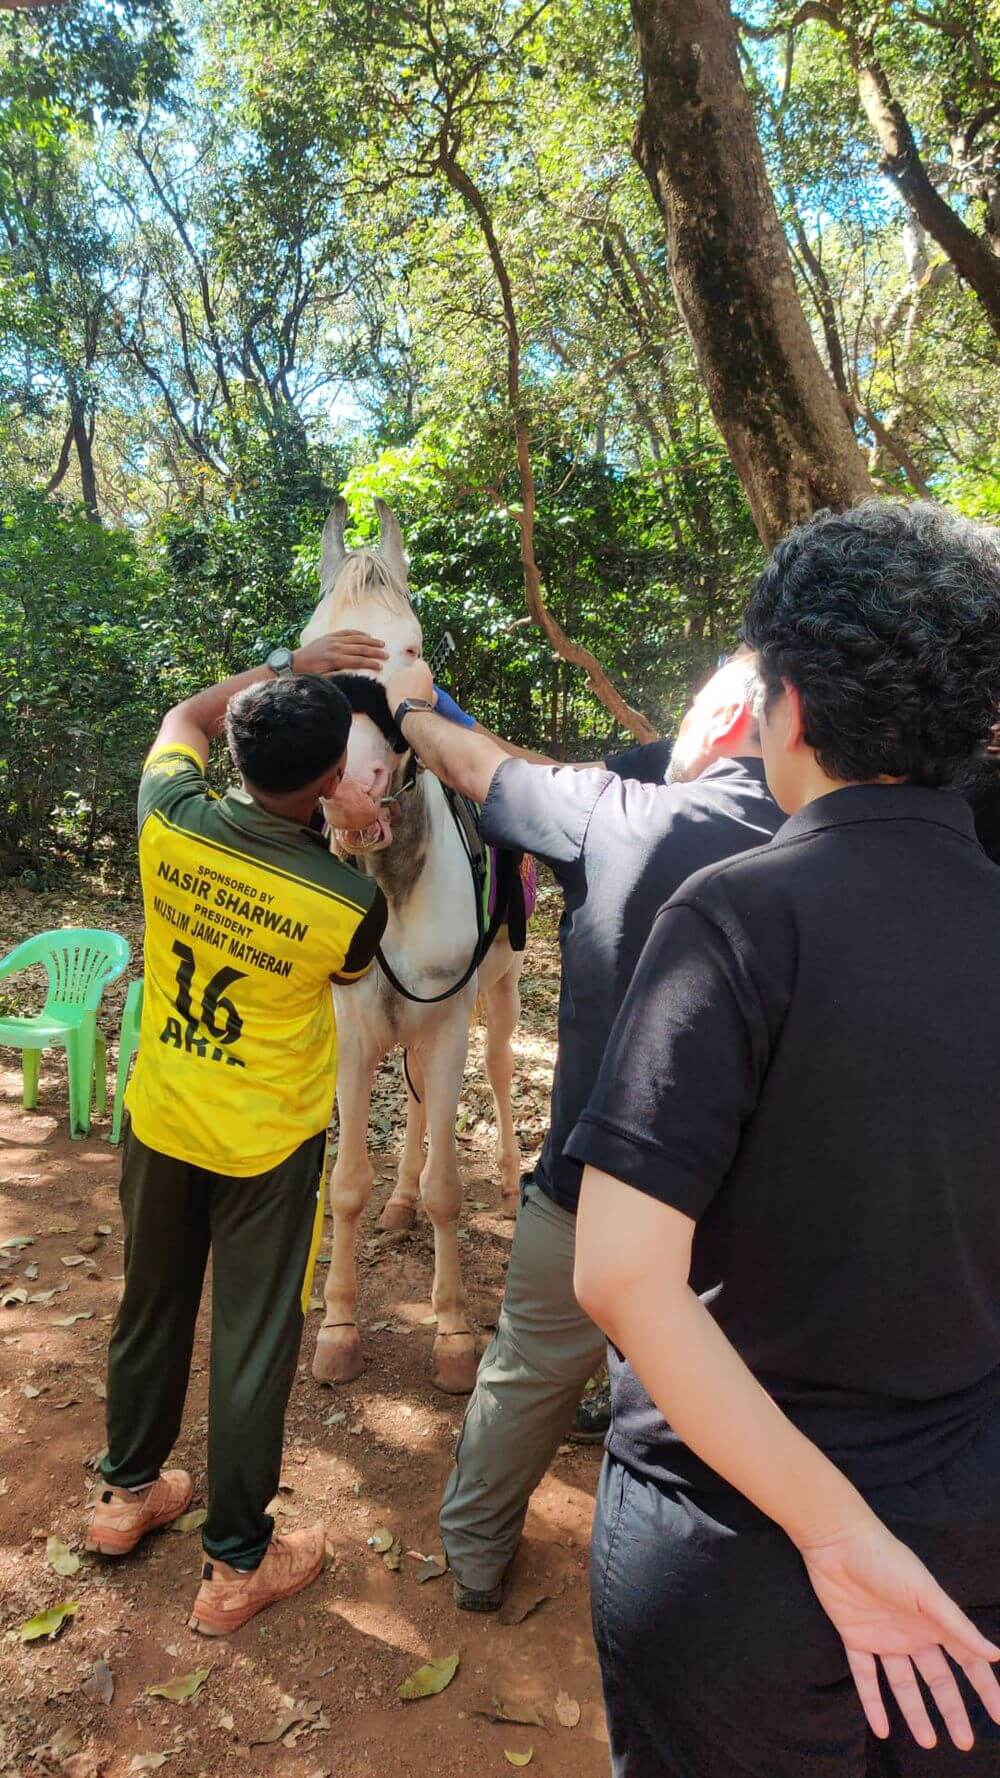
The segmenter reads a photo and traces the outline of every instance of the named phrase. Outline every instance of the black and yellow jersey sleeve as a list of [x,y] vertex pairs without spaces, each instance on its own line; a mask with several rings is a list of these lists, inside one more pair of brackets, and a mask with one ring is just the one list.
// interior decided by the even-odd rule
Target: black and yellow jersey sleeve
[[341,967],[333,978],[339,983],[348,983],[358,980],[366,974],[374,960],[387,923],[388,913],[387,903],[381,889],[376,889],[375,898],[354,933]]
[[138,794],[138,825],[140,832],[149,814],[155,809],[169,816],[193,798],[217,800],[206,782],[203,763],[195,750],[185,745],[168,743],[153,748],[145,761]]
[[148,1147],[228,1175],[251,1175],[267,1170],[328,1123],[334,1096],[337,1048],[331,979],[356,979],[368,966],[385,923],[384,903],[374,881],[332,856],[323,841],[300,824],[265,810],[241,789],[215,798],[194,751],[173,745],[156,751],[147,762],[139,795],[139,855],[145,917],[145,984],[140,1050],[127,1101],[135,1132]]

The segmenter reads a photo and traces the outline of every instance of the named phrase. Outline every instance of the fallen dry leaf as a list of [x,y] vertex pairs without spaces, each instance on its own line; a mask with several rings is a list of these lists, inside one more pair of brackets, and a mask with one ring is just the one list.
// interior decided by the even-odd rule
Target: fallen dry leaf
[[68,1620],[78,1612],[79,1606],[77,1601],[67,1601],[61,1604],[44,1611],[22,1624],[19,1635],[22,1642],[30,1642],[42,1639],[54,1640],[59,1634]]
[[81,1689],[86,1696],[105,1705],[110,1705],[113,1699],[115,1687],[114,1677],[107,1663],[102,1659],[98,1659],[93,1665],[90,1673],[83,1682]]
[[134,1756],[128,1768],[127,1778],[140,1778],[140,1776],[158,1769],[164,1765],[170,1754],[163,1752]]
[[563,1589],[560,1584],[530,1583],[523,1590],[519,1589],[506,1601],[500,1612],[500,1622],[506,1625],[515,1625],[522,1622],[547,1600],[561,1596]]
[[47,1404],[53,1411],[59,1411],[67,1409],[74,1405],[79,1405],[81,1397],[73,1395]]
[[402,1682],[398,1689],[398,1695],[405,1701],[419,1699],[440,1693],[451,1683],[460,1663],[460,1656],[457,1651],[449,1655],[432,1660],[418,1668]]
[[28,1291],[22,1287],[17,1287],[0,1295],[0,1308],[7,1308],[25,1304],[28,1299]]
[[45,1560],[55,1573],[65,1578],[73,1577],[81,1567],[80,1557],[73,1553],[65,1543],[53,1534],[48,1536],[46,1543]]
[[573,1728],[579,1724],[581,1713],[580,1703],[562,1689],[557,1695],[555,1702],[555,1709],[556,1715],[561,1725],[567,1728]]
[[367,1546],[379,1554],[383,1554],[391,1549],[395,1540],[393,1533],[385,1527],[376,1527],[375,1531],[366,1538]]
[[39,1266],[36,1264],[29,1264],[24,1269],[23,1275],[28,1279],[32,1281],[38,1280],[39,1272]]
[[50,1758],[57,1760],[65,1759],[79,1750],[82,1745],[82,1738],[80,1734],[74,1727],[64,1726],[57,1730],[45,1751]]
[[523,1752],[505,1749],[504,1754],[505,1758],[510,1765],[518,1768],[525,1767],[530,1763],[533,1757],[533,1749],[530,1748]]
[[112,1229],[111,1225],[103,1224],[96,1226],[95,1233],[100,1236],[105,1237],[112,1235]]
[[64,1267],[72,1268],[85,1264],[85,1256],[79,1252],[74,1254],[61,1256],[61,1262]]
[[31,1384],[25,1384],[22,1392],[25,1398],[30,1400],[38,1398],[48,1386],[44,1385],[40,1386],[36,1386]]
[[66,1328],[71,1327],[78,1322],[93,1319],[93,1311],[79,1311],[64,1317],[54,1319],[51,1325],[55,1327]]
[[199,1508],[185,1513],[181,1515],[171,1523],[168,1529],[178,1533],[190,1533],[200,1528],[207,1520],[207,1509]]
[[230,1733],[235,1732],[235,1721],[232,1715],[228,1713],[224,1713],[218,1718],[217,1727],[225,1732]]
[[280,1741],[284,1743],[288,1732],[316,1726],[320,1715],[319,1706],[306,1704],[286,1709],[280,1713],[266,1732],[250,1741],[249,1746],[270,1745]]
[[447,1565],[434,1555],[422,1558],[415,1572],[415,1577],[418,1584],[422,1584],[441,1577],[447,1572]]
[[195,1696],[204,1684],[211,1671],[211,1666],[174,1677],[170,1680],[156,1684],[147,1688],[147,1695],[151,1697],[160,1697],[180,1703],[186,1703]]
[[472,1709],[472,1715],[481,1716],[492,1722],[503,1722],[524,1726],[545,1727],[544,1717],[537,1706],[528,1702],[520,1702],[492,1697]]
[[100,1758],[93,1749],[88,1748],[74,1754],[60,1763],[59,1770],[62,1778],[99,1778],[104,1768],[104,1760]]
[[34,1244],[34,1237],[19,1235],[10,1237],[0,1243],[0,1251],[14,1251],[22,1249]]
[[27,1299],[29,1304],[47,1304],[57,1295],[67,1293],[69,1288],[68,1280],[60,1285],[46,1290],[30,1294]]

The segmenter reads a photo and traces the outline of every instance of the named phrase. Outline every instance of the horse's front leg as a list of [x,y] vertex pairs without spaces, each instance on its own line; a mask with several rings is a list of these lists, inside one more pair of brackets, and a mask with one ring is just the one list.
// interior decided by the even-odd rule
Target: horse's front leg
[[330,1178],[330,1198],[334,1221],[331,1257],[326,1283],[324,1324],[318,1336],[312,1375],[323,1384],[347,1383],[358,1376],[365,1364],[356,1322],[357,1287],[356,1252],[358,1221],[371,1193],[374,1177],[367,1146],[371,1093],[380,1051],[376,1039],[364,1030],[362,1020],[344,1021],[337,1091],[339,1142],[337,1158]]
[[486,1023],[486,1066],[495,1104],[497,1139],[497,1158],[501,1187],[501,1208],[503,1214],[515,1218],[518,1210],[521,1155],[512,1112],[512,1085],[514,1062],[512,1041],[520,1015],[519,981],[522,957],[512,953],[510,967],[495,982],[481,989]]
[[447,1393],[468,1393],[474,1385],[476,1368],[475,1342],[468,1321],[457,1236],[463,1189],[458,1166],[455,1126],[468,1045],[468,1004],[464,998],[455,1002],[454,1014],[432,1027],[421,1058],[428,1134],[428,1156],[420,1180],[421,1194],[434,1230],[435,1258],[432,1304],[437,1317],[432,1383]]
[[405,1137],[394,1190],[379,1219],[379,1228],[386,1230],[410,1229],[414,1225],[420,1188],[420,1177],[424,1161],[424,1142],[426,1123],[424,1099],[425,1090],[421,1068],[415,1052],[407,1051],[405,1066],[408,1077],[407,1088]]

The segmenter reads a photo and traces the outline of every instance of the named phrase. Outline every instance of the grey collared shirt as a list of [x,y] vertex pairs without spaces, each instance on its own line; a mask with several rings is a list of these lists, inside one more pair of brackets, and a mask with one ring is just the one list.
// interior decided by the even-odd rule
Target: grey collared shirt
[[599,769],[545,768],[512,758],[497,767],[483,810],[483,832],[490,843],[522,848],[549,863],[563,891],[564,907],[559,930],[562,966],[558,1021],[558,1052],[553,1083],[549,1129],[534,1174],[539,1187],[565,1209],[576,1212],[581,1169],[562,1149],[596,1081],[604,1046],[657,910],[692,872],[735,853],[766,843],[784,819],[767,790],[760,759],[723,759],[689,784],[650,786]]

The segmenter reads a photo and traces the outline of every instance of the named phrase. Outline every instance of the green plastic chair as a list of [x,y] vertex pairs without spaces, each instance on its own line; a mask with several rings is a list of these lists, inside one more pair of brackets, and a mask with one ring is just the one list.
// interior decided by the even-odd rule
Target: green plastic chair
[[43,965],[49,980],[44,1008],[39,1015],[0,1019],[0,1045],[21,1049],[23,1060],[23,1105],[29,1109],[36,1108],[41,1051],[46,1048],[65,1047],[68,1061],[70,1134],[75,1138],[89,1133],[92,1097],[96,1096],[97,1111],[102,1114],[106,1107],[105,1041],[97,1026],[97,1014],[105,987],[124,973],[131,953],[127,940],[110,931],[67,928],[42,933],[22,943],[0,962],[0,981],[34,965]]
[[131,1062],[138,1049],[143,1001],[143,978],[139,977],[131,982],[128,989],[121,1022],[115,1092],[110,1140],[116,1146],[120,1139],[124,1100]]

